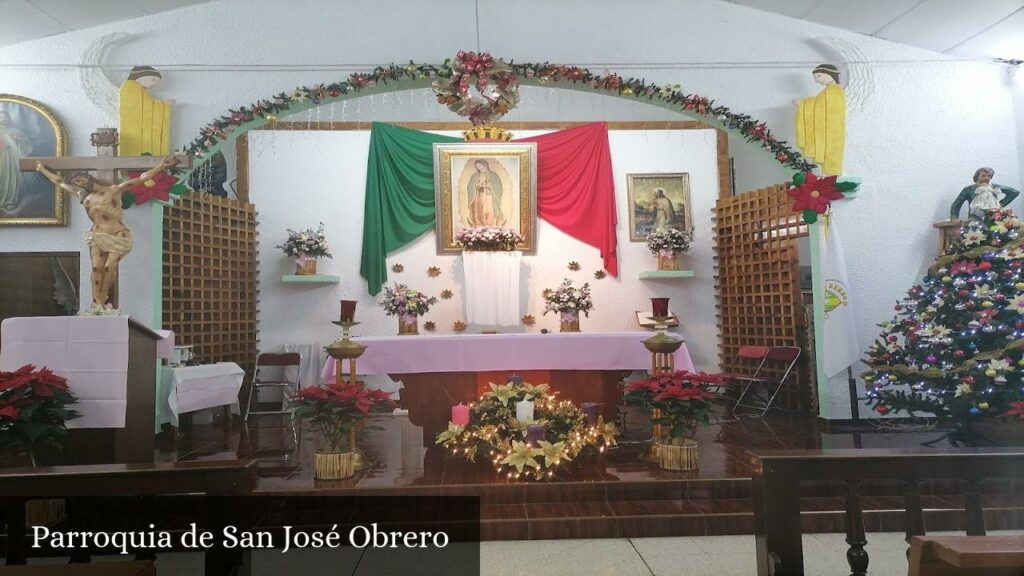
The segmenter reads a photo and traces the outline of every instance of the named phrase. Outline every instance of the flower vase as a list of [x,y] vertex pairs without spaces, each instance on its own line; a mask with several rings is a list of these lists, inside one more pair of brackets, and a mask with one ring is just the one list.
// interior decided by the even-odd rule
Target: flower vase
[[[687,438],[685,439],[673,439],[673,443],[659,443],[658,454],[660,467],[667,470],[680,471],[694,470],[698,469],[698,447],[696,441],[692,439]],[[681,441],[681,444],[674,443]]]
[[317,258],[310,256],[298,256],[296,259],[296,275],[317,275]]
[[658,253],[657,257],[658,263],[658,270],[663,271],[672,271],[679,270],[679,252],[671,252],[663,251]]
[[323,480],[333,480],[349,478],[354,475],[355,469],[356,454],[354,451],[340,452],[326,452],[316,451],[314,458],[315,478]]
[[410,321],[405,321],[401,318],[399,318],[399,330],[398,335],[418,335],[418,321],[415,317]]
[[561,317],[560,332],[580,332],[579,312],[562,312]]

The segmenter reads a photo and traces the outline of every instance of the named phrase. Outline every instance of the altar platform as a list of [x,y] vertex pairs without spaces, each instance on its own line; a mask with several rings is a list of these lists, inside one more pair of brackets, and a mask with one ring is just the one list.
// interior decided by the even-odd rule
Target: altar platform
[[[262,416],[228,435],[213,426],[197,426],[186,436],[160,446],[158,461],[184,461],[253,458],[259,459],[256,493],[284,495],[473,495],[482,498],[482,537],[486,540],[505,540],[754,534],[751,492],[751,462],[748,449],[901,448],[928,450],[920,442],[935,439],[942,431],[896,432],[870,426],[856,432],[831,428],[810,417],[773,412],[763,419],[749,418],[719,423],[699,430],[700,470],[689,472],[668,472],[640,459],[651,431],[639,412],[628,411],[620,445],[597,458],[580,462],[570,474],[555,482],[511,482],[496,475],[486,463],[471,464],[451,456],[429,438],[421,438],[406,418],[391,415],[372,420],[382,429],[370,431],[358,442],[371,466],[348,480],[326,482],[314,480],[312,462],[319,440],[310,430],[293,429],[285,416]],[[843,532],[843,488],[832,484],[807,485],[802,502],[804,532]],[[963,496],[958,485],[936,480],[921,486],[928,530],[963,530]],[[903,499],[897,482],[864,485],[865,527],[870,532],[903,530]],[[1024,529],[1024,479],[1013,483],[986,485],[986,526],[990,529]]]

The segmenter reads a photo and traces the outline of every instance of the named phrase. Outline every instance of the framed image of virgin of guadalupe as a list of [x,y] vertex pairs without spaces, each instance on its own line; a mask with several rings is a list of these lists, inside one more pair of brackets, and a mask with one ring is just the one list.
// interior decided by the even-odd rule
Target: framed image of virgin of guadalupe
[[0,93],[0,225],[49,225],[66,226],[67,214],[63,193],[42,175],[35,171],[19,171],[19,160],[28,157],[57,157],[66,155],[66,137],[64,127],[52,112],[42,104],[28,98]]
[[453,254],[461,252],[462,248],[455,243],[455,236],[463,229],[481,227],[496,227],[509,228],[523,235],[525,241],[519,248],[525,254],[536,254],[536,143],[503,144],[487,143],[466,143],[462,144],[433,144],[437,249],[438,254]]

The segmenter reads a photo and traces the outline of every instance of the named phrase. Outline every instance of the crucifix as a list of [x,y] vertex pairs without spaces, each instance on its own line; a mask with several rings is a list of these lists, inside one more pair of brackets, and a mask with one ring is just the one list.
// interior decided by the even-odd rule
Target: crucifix
[[[191,156],[181,154],[161,158],[150,156],[117,157],[117,130],[108,128],[102,128],[91,136],[91,141],[98,151],[96,157],[31,157],[20,159],[19,166],[20,171],[38,171],[57,186],[61,193],[68,192],[78,197],[93,225],[86,238],[90,253],[92,298],[93,308],[117,308],[117,287],[119,262],[132,250],[133,243],[130,231],[123,221],[122,193],[133,186],[146,182],[162,171],[173,166],[186,168],[191,166]],[[117,172],[126,170],[147,170],[140,176],[117,182]],[[56,172],[74,171],[67,182]],[[95,176],[88,173],[94,170]]]

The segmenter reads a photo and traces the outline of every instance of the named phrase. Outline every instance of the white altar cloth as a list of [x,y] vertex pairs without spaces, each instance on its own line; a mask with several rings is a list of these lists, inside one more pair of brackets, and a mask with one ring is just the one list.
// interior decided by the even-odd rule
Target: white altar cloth
[[179,415],[203,409],[236,404],[245,373],[237,364],[228,362],[206,365],[176,367],[166,366],[162,368],[160,403],[160,420],[178,426]]
[[52,317],[10,318],[3,321],[0,334],[3,343],[0,352],[0,370],[11,371],[30,363],[38,369],[45,367],[66,378],[71,392],[78,400],[72,407],[82,416],[67,422],[67,428],[124,428],[127,399],[128,344],[129,332],[127,316],[57,316]]
[[[366,351],[357,361],[357,373],[362,374],[386,374],[452,372],[479,372],[509,370],[643,370],[651,367],[651,354],[641,343],[653,334],[649,332],[616,332],[612,333],[485,334],[418,336],[357,337],[353,339],[367,346]],[[675,355],[676,370],[695,370],[684,342]],[[334,381],[334,358],[328,358],[321,376],[324,382]]]
[[522,251],[463,251],[462,256],[465,281],[464,299],[467,323],[474,324],[509,326],[517,326],[521,323],[520,306],[520,272],[522,261]]

